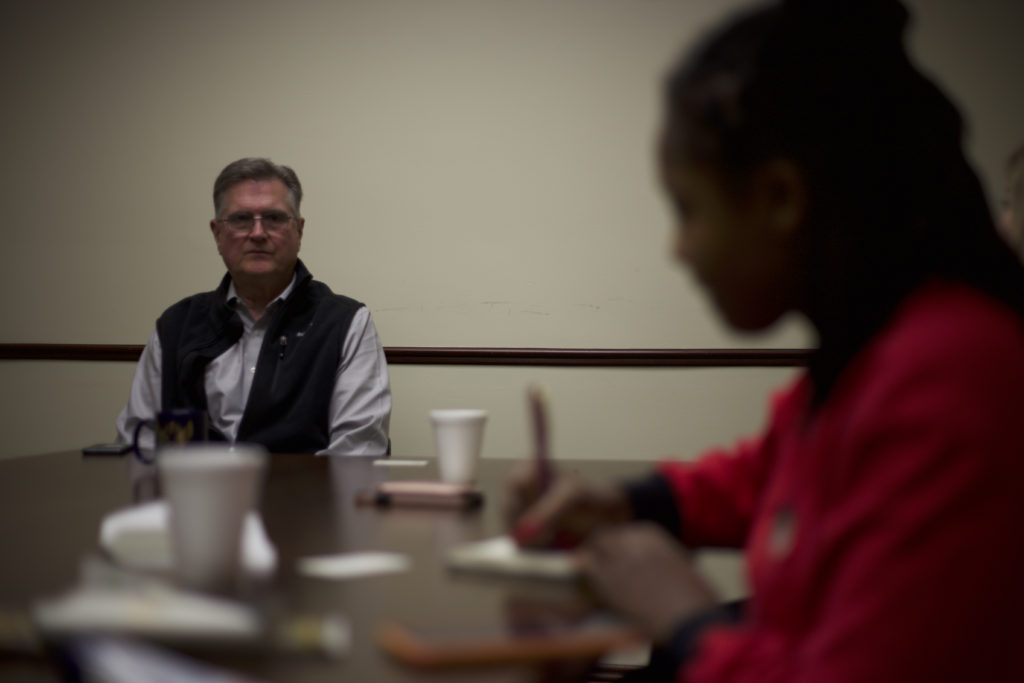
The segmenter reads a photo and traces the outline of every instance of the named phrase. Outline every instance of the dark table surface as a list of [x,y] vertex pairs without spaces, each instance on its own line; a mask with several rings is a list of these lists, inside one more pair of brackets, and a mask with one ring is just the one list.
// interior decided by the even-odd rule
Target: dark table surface
[[[395,620],[416,627],[468,633],[503,630],[515,605],[579,600],[579,587],[566,583],[460,574],[444,567],[445,552],[452,546],[502,533],[501,490],[514,460],[483,460],[478,485],[487,497],[482,509],[467,512],[415,508],[380,509],[355,505],[355,493],[384,480],[437,478],[433,462],[424,467],[380,467],[370,459],[274,454],[269,462],[260,507],[267,532],[278,553],[278,570],[266,584],[250,589],[249,600],[287,612],[345,615],[353,627],[353,649],[339,660],[307,655],[203,655],[211,661],[269,681],[527,681],[536,679],[536,671],[515,667],[426,672],[406,667],[390,659],[374,642],[373,629],[383,620]],[[137,463],[130,457],[87,457],[73,451],[0,461],[0,547],[5,557],[0,562],[0,609],[23,610],[40,598],[56,595],[74,585],[83,557],[100,554],[98,536],[102,517],[112,511],[159,495],[154,468]],[[412,564],[410,571],[342,581],[311,578],[297,574],[294,561],[302,556],[362,550],[392,551],[406,555]],[[651,463],[573,460],[559,465],[592,480],[624,479],[645,473]],[[0,680],[6,669],[0,660]]]

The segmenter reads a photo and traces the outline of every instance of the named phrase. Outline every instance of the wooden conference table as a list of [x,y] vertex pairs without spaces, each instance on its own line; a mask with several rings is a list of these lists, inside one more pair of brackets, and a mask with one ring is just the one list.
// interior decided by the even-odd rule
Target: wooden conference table
[[[262,520],[279,556],[276,574],[256,592],[255,601],[291,612],[344,615],[353,627],[352,651],[337,660],[311,654],[201,655],[208,660],[264,680],[297,683],[321,681],[534,681],[537,672],[524,666],[425,672],[395,662],[375,644],[373,630],[382,620],[391,619],[414,626],[470,633],[503,630],[516,605],[577,600],[580,588],[566,583],[460,574],[443,565],[447,548],[502,532],[500,493],[513,460],[483,460],[478,484],[487,497],[481,510],[463,511],[403,508],[382,509],[355,505],[355,493],[384,480],[437,478],[433,462],[423,467],[381,467],[371,459],[274,454],[269,464],[261,502]],[[0,610],[21,610],[40,598],[58,595],[75,584],[83,556],[99,554],[98,536],[101,519],[109,512],[153,497],[156,486],[155,471],[130,457],[87,457],[73,451],[0,461],[0,544],[4,557],[0,564]],[[412,565],[409,571],[342,581],[304,577],[295,571],[297,557],[361,550],[382,550],[406,554]],[[643,474],[651,467],[648,462],[566,461],[561,466],[594,480],[623,479]],[[0,657],[0,680],[4,680],[4,663]]]

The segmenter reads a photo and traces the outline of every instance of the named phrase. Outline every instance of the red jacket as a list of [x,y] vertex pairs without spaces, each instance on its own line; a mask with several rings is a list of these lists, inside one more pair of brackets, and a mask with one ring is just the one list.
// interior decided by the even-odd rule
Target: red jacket
[[851,361],[824,404],[810,413],[811,385],[805,376],[775,401],[769,429],[759,441],[742,444],[731,452],[713,452],[696,463],[665,463],[658,471],[669,481],[680,512],[684,542],[694,546],[745,547],[752,595],[747,621],[736,627],[717,627],[702,634],[695,655],[678,677],[687,682],[933,683],[955,681],[1024,682],[1024,327],[1019,316],[975,291],[953,285],[931,285],[909,298],[882,332]]

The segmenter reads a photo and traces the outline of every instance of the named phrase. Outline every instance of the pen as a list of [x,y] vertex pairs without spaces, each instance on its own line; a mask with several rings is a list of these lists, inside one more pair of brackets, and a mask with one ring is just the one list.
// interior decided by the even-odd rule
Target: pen
[[528,389],[528,397],[533,427],[535,466],[537,470],[540,486],[542,491],[546,490],[550,485],[553,473],[550,460],[546,394],[542,386],[534,384]]
[[378,507],[428,507],[452,509],[473,509],[483,504],[483,494],[478,491],[467,491],[454,494],[403,493],[375,490],[358,492],[356,499],[357,503],[363,505],[374,505]]
[[[537,480],[541,495],[549,488],[553,479],[553,470],[549,445],[548,413],[546,393],[542,386],[536,384],[529,386],[528,393],[529,410],[533,429],[534,449],[534,464],[537,474]],[[542,531],[536,520],[520,519],[513,528],[512,535],[520,545],[527,544]],[[557,547],[570,547],[577,544],[562,537],[554,540]]]

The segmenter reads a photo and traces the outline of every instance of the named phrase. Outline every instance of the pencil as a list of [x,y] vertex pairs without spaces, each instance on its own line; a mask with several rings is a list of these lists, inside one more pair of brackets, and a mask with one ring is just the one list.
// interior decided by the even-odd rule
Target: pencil
[[422,507],[456,509],[471,509],[479,507],[483,504],[483,494],[478,491],[468,491],[456,494],[392,493],[376,490],[358,492],[356,498],[357,505],[373,505],[379,507]]

